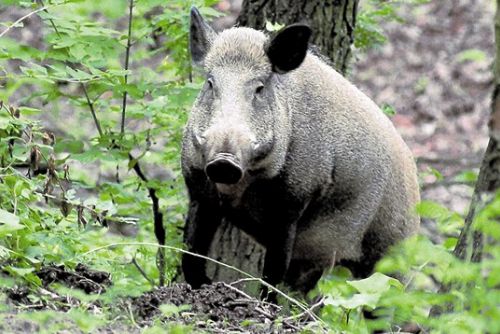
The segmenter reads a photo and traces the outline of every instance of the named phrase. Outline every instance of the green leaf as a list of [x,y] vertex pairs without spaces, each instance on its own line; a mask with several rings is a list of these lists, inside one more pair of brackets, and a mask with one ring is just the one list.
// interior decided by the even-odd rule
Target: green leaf
[[470,49],[462,51],[455,56],[456,61],[460,63],[471,61],[476,62],[481,62],[486,61],[488,57],[484,51],[477,49]]
[[417,204],[416,208],[418,213],[421,217],[433,219],[442,220],[450,216],[450,211],[445,207],[435,202],[431,201],[426,201],[424,200]]
[[266,26],[265,26],[267,31],[272,32],[281,30],[285,25],[277,23],[273,23],[269,21],[266,21]]
[[7,271],[19,277],[24,277],[29,274],[33,272],[36,269],[32,268],[19,268],[11,266],[7,266],[9,267],[6,267]]
[[392,287],[394,287],[400,290],[403,290],[403,285],[396,279],[392,277],[377,272],[365,279],[354,281],[347,281],[347,283],[353,287],[361,293],[370,294],[377,293],[381,293],[387,291]]
[[20,224],[20,220],[19,217],[9,212],[2,209],[0,209],[0,237],[3,237],[9,234],[18,230],[24,229],[27,226]]
[[159,308],[163,315],[167,317],[173,316],[177,316],[179,314],[184,311],[187,311],[191,309],[191,305],[183,305],[177,306],[173,304],[161,304]]
[[35,115],[41,112],[41,110],[37,108],[27,107],[19,107],[20,114],[24,116],[28,116]]
[[328,297],[325,301],[325,305],[339,306],[348,309],[356,309],[363,306],[367,306],[375,309],[380,298],[380,294],[356,294],[348,298],[336,298]]
[[455,180],[459,182],[470,183],[474,183],[477,181],[478,173],[478,172],[468,170],[470,171],[464,171],[455,176],[454,179]]
[[56,142],[55,146],[54,147],[54,151],[57,153],[61,153],[66,152],[74,154],[81,153],[85,152],[84,151],[84,144],[82,141],[78,140],[63,139],[63,140]]
[[383,104],[381,110],[382,108],[383,113],[387,115],[388,117],[392,117],[392,116],[396,115],[396,111],[394,107],[388,104]]

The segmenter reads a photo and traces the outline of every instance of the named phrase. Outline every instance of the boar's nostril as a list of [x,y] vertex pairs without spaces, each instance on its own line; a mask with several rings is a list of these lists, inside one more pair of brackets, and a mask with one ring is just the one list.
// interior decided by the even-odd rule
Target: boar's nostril
[[210,180],[216,183],[229,184],[234,184],[240,181],[243,175],[243,171],[239,164],[233,159],[229,157],[223,156],[218,156],[213,160],[208,163],[205,168],[205,172]]

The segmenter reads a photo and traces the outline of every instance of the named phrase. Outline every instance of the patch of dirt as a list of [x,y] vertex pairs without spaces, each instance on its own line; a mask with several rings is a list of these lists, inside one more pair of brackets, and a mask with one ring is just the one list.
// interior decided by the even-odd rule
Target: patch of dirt
[[[62,266],[49,265],[44,267],[35,274],[41,279],[43,286],[35,292],[31,289],[25,286],[11,288],[6,290],[8,298],[16,305],[35,310],[51,309],[54,310],[67,311],[72,307],[80,305],[80,301],[73,297],[68,295],[61,295],[55,292],[50,288],[50,284],[55,283],[59,283],[68,287],[82,290],[88,294],[100,294],[105,292],[107,286],[111,285],[110,274],[105,272],[93,270],[82,264],[78,264],[73,272]],[[92,308],[100,307],[98,303],[93,303],[88,306]]]
[[37,275],[42,281],[45,286],[55,282],[60,282],[72,288],[77,288],[82,290],[89,294],[95,293],[99,294],[106,291],[105,287],[111,285],[110,274],[102,271],[98,271],[90,269],[81,263],[76,266],[75,271],[69,271],[63,266],[46,266],[36,273]]
[[281,307],[252,298],[245,293],[228,284],[218,282],[211,285],[205,285],[196,291],[186,284],[176,284],[169,287],[157,288],[133,300],[132,304],[134,310],[140,318],[143,324],[147,324],[152,318],[162,314],[159,308],[160,304],[171,304],[177,306],[188,305],[187,309],[174,316],[163,317],[170,321],[174,320],[187,324],[196,324],[197,328],[213,331],[235,331],[245,333],[295,333],[306,324],[297,320],[286,319],[284,315],[280,313]]
[[[127,314],[132,311],[137,324],[142,327],[150,326],[159,319],[170,323],[175,322],[193,326],[198,329],[212,331],[235,331],[243,333],[297,333],[307,325],[316,326],[313,322],[301,317],[287,319],[289,312],[283,311],[282,307],[254,298],[233,286],[225,283],[215,283],[211,285],[205,285],[195,291],[187,284],[173,284],[167,287],[158,287],[138,297],[124,299],[113,305],[103,305],[99,301],[84,304],[75,297],[56,293],[50,288],[50,284],[56,282],[74,289],[79,289],[89,294],[103,293],[106,287],[112,284],[110,275],[105,272],[92,270],[80,263],[73,272],[62,266],[47,266],[37,272],[45,287],[34,290],[27,287],[16,287],[6,290],[9,302],[15,305],[18,311],[52,310],[66,312],[72,308],[84,305],[90,313],[101,313],[103,307],[119,314]],[[24,328],[39,328],[39,324],[32,322],[28,319],[16,319],[15,312],[7,316],[13,319],[9,327],[3,327],[10,332],[24,332]],[[166,313],[162,312],[161,305],[169,305],[175,309]],[[118,333],[112,328],[102,328],[99,332]],[[118,323],[112,326],[125,326],[127,325]]]

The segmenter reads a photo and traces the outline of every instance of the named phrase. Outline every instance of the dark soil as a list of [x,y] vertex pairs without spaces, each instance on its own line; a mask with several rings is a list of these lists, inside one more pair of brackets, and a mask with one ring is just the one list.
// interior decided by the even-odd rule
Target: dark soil
[[[300,318],[292,319],[285,319],[288,315],[282,311],[282,307],[251,297],[244,292],[231,285],[223,283],[215,283],[211,285],[205,285],[195,291],[187,284],[180,283],[165,287],[159,287],[138,297],[123,299],[115,305],[106,305],[96,302],[85,305],[89,311],[97,312],[104,307],[109,308],[116,313],[121,314],[132,311],[136,323],[142,327],[148,327],[159,319],[163,321],[194,325],[197,329],[213,331],[233,331],[245,333],[297,333],[308,321]],[[20,309],[41,310],[52,310],[66,312],[74,307],[82,306],[81,302],[74,297],[59,294],[51,289],[51,283],[58,283],[70,288],[82,290],[88,294],[99,294],[104,292],[107,286],[112,285],[109,273],[93,270],[79,263],[73,272],[62,266],[45,266],[36,275],[42,280],[44,287],[35,291],[26,287],[17,287],[8,289],[7,294],[9,300]],[[12,318],[12,327],[7,327],[15,332],[19,329],[24,328],[39,327],[29,321]],[[163,313],[160,305],[169,305],[174,307],[174,311]],[[104,328],[101,332],[113,331],[113,328]]]
[[60,282],[72,288],[77,288],[82,290],[89,294],[94,293],[99,294],[105,292],[105,287],[111,284],[110,274],[102,271],[95,271],[82,264],[78,264],[75,269],[75,271],[69,271],[63,266],[51,266],[43,267],[37,274],[44,284],[44,285],[48,285],[54,282]]
[[[88,294],[100,294],[105,292],[107,286],[111,285],[111,281],[109,273],[90,269],[82,264],[78,264],[74,271],[68,269],[63,266],[58,266],[50,265],[44,267],[35,274],[42,280],[43,287],[38,290],[39,297],[29,287],[15,287],[7,290],[7,296],[15,305],[28,306],[32,309],[38,310],[47,309],[66,311],[72,307],[81,304],[78,300],[70,296],[59,295],[50,288],[51,283],[59,283],[67,287],[82,290]],[[91,306],[99,307],[98,303]]]
[[281,307],[251,297],[231,285],[223,283],[215,283],[211,285],[205,285],[194,291],[188,284],[176,284],[169,287],[157,288],[133,300],[133,308],[144,324],[161,314],[159,308],[160,304],[172,304],[176,306],[187,305],[187,309],[174,316],[163,317],[170,321],[175,320],[187,324],[197,324],[197,328],[211,330],[232,330],[240,332],[261,333],[295,333],[298,329],[304,327],[302,322],[295,320],[284,320],[285,315],[280,313]]

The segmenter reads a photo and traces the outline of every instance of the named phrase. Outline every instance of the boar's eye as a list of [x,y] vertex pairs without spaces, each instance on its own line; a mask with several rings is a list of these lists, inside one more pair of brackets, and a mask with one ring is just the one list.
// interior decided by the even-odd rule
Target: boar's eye
[[259,84],[256,88],[255,93],[256,95],[260,95],[263,92],[264,86],[263,84]]

